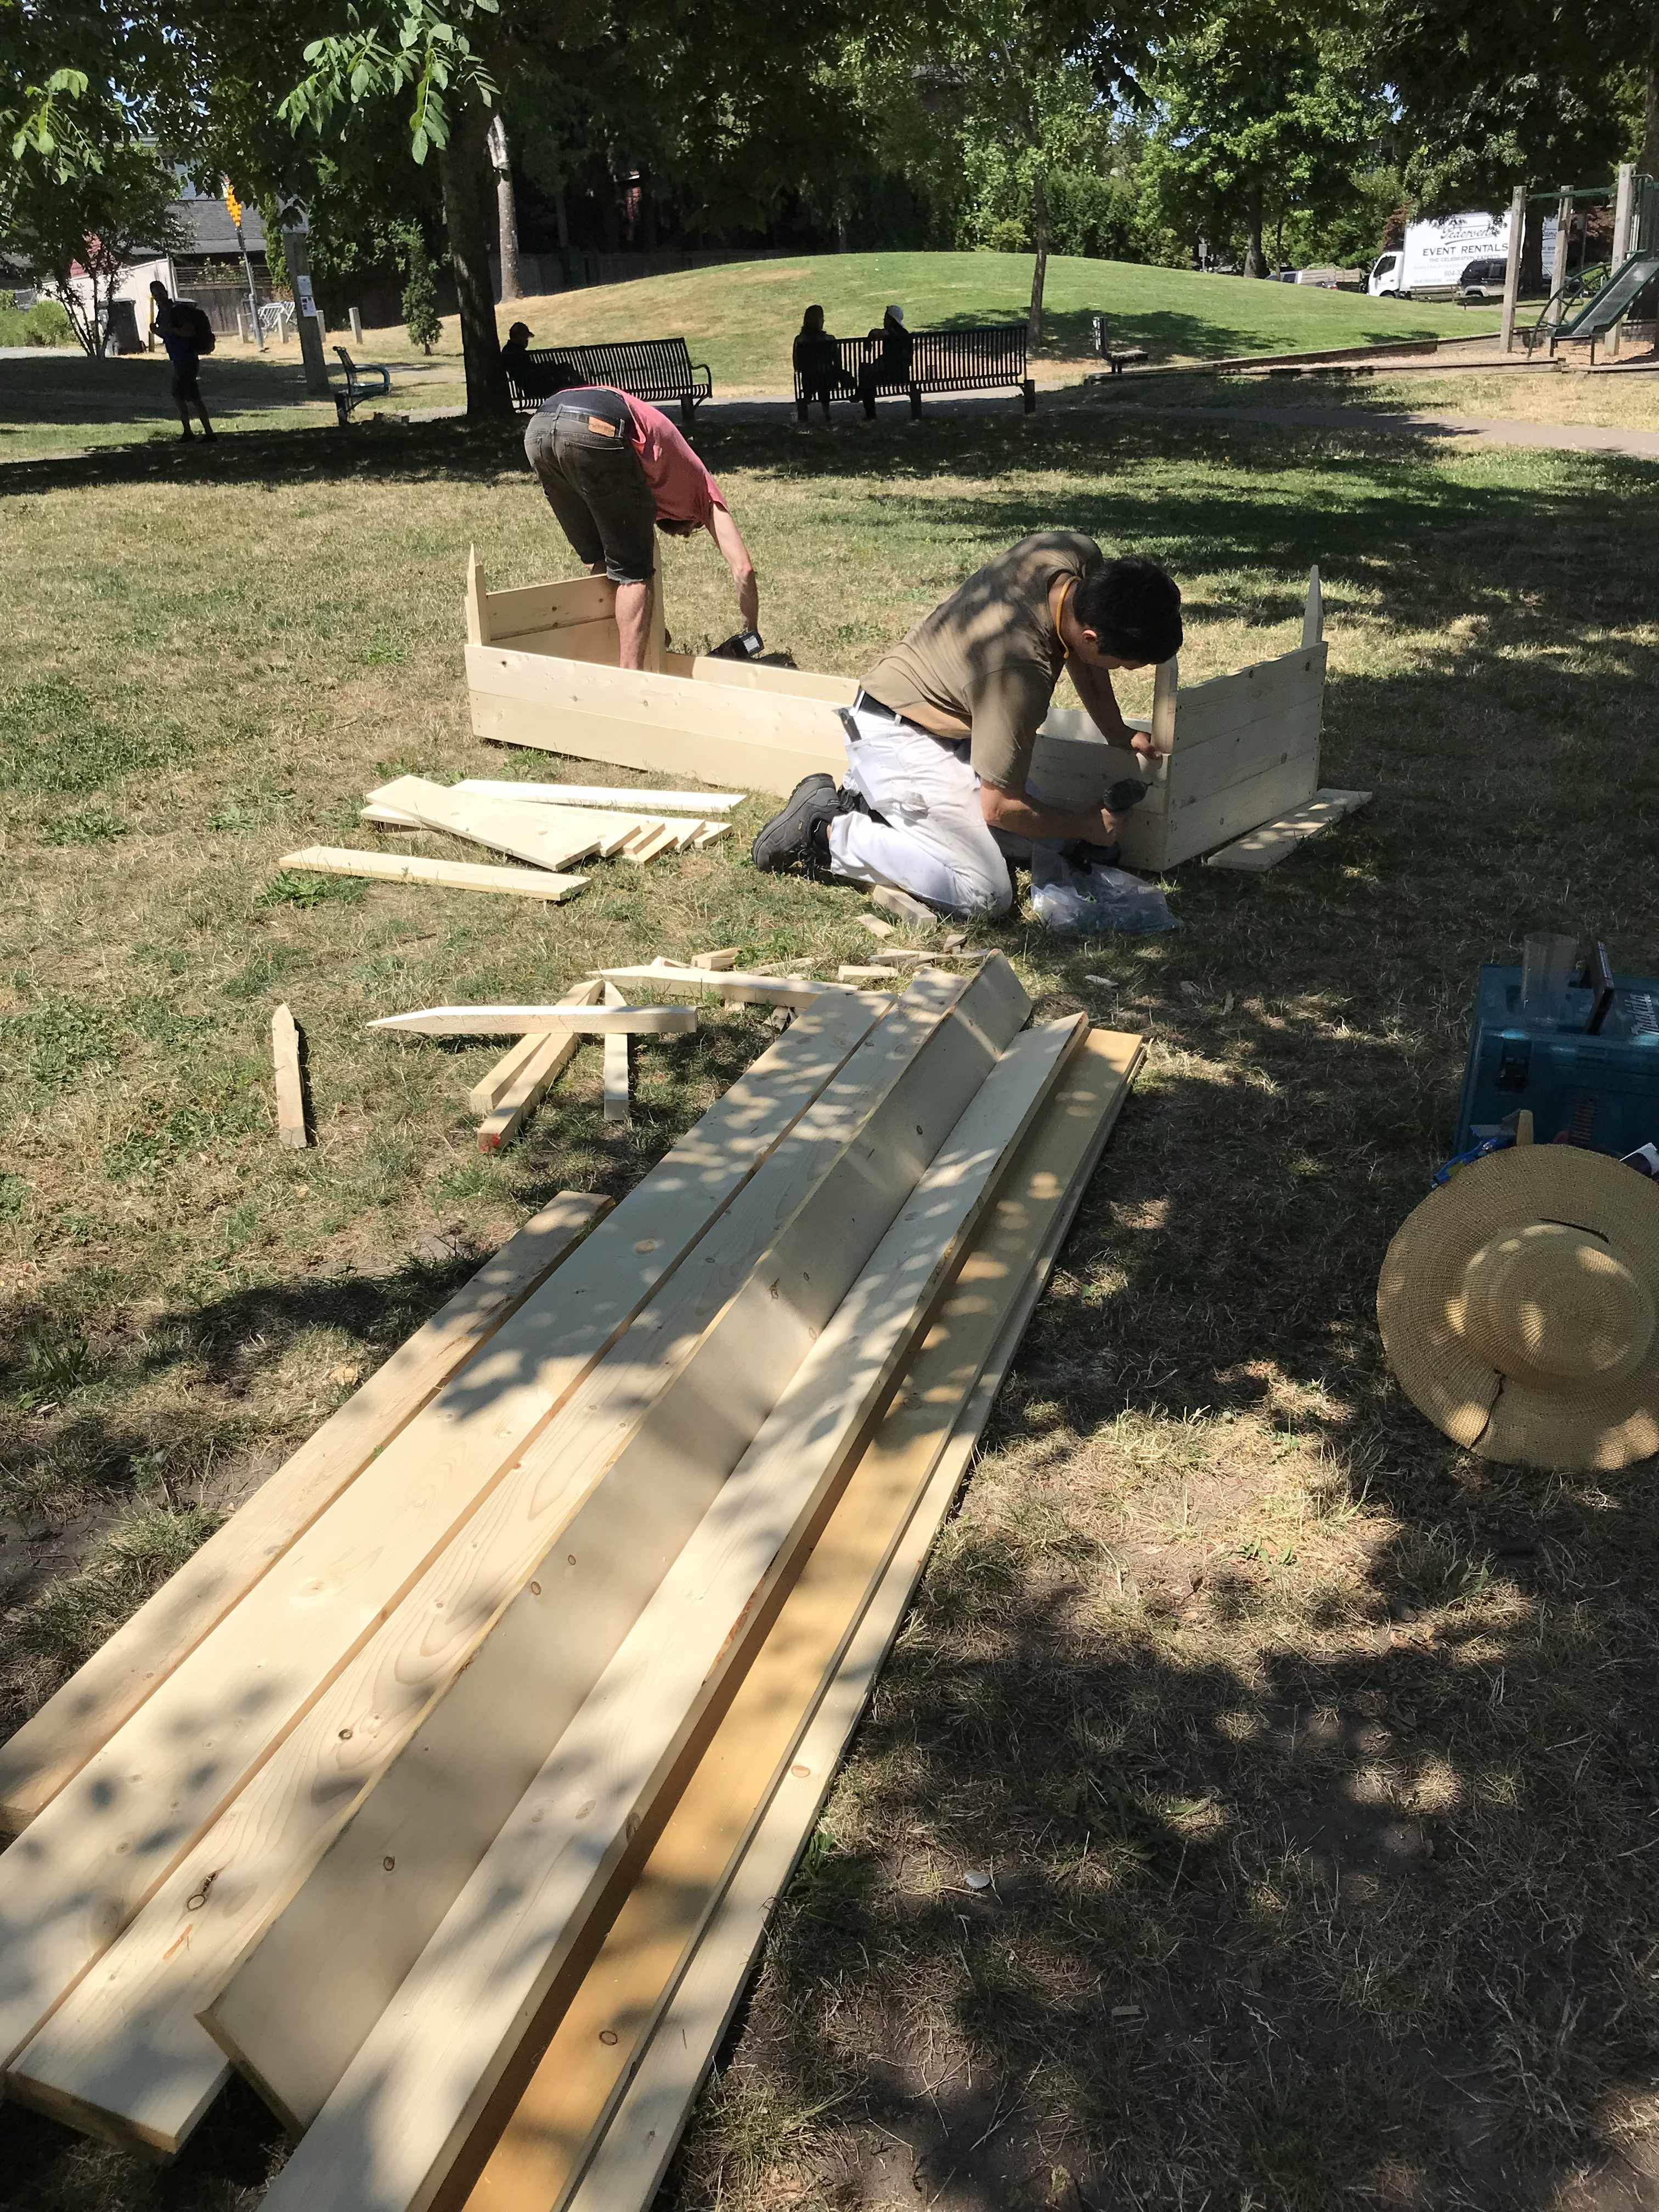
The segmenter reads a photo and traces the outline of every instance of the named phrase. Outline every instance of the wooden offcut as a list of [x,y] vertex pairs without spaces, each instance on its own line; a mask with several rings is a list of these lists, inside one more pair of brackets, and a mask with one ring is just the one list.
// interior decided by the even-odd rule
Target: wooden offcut
[[592,815],[562,819],[556,811],[532,805],[463,796],[422,778],[405,775],[371,793],[367,813],[373,811],[405,816],[422,828],[445,830],[465,840],[487,846],[557,873],[590,855],[601,854],[617,829],[617,817],[605,816],[600,827]]
[[310,846],[283,857],[280,868],[385,881],[419,883],[562,902],[574,896],[589,880],[584,876],[556,873],[543,868],[520,868],[438,860],[415,855]]
[[[607,1036],[603,1041],[603,1119],[610,1125],[624,1127],[631,1125],[629,1042],[626,1033]],[[609,1006],[626,1005],[623,994],[609,982],[605,985],[605,1003]]]
[[523,1226],[436,1314],[390,1357],[87,1662],[0,1749],[0,1827],[11,1833],[25,1828],[362,1471],[568,1255],[611,1204],[605,1198],[562,1192]]
[[[688,1966],[723,1954],[726,1938],[699,1941],[714,1913],[730,1918],[728,1881],[759,1907],[744,1916],[745,1942],[720,1994],[720,2020],[736,1996],[764,1920],[823,1795],[1000,1383],[1141,1055],[1140,1038],[1095,1031],[1073,1060],[1022,1147],[900,1388],[628,1894],[596,1958],[574,1990],[557,1990],[448,2179],[441,2212],[555,2212],[603,2136],[610,2160],[638,2133],[631,2118],[606,2125],[644,2056],[657,2103],[665,2071],[653,2033]],[[782,1869],[764,1836],[792,1815],[794,1838]],[[702,2068],[696,2063],[671,2124],[676,2135]],[[827,1740],[820,1715],[834,1716]]]
[[[532,1032],[497,1064],[486,1083],[511,1066],[506,1079],[483,1109],[476,1104],[482,1085],[474,1092],[475,1109],[483,1112],[477,1136],[481,1152],[498,1151],[510,1141],[580,1048],[580,1036]],[[592,980],[578,984],[562,995],[564,1004],[592,1006],[601,996],[601,985]]]
[[270,1019],[279,1142],[287,1149],[307,1149],[309,1141],[298,1028],[289,1006],[285,1003],[276,1006]]
[[[48,2106],[167,2148],[194,2124],[185,2075],[204,2039],[188,2014],[192,1989],[176,1974],[198,1964],[211,1976],[214,1942],[228,1935],[230,1956],[271,1900],[252,1868],[319,1832],[320,1849],[392,1752],[359,1728],[393,1692],[417,1721],[422,1695],[435,1696],[489,1624],[447,1606],[449,1569],[422,1580],[483,1503],[495,1528],[526,1510],[535,1529],[539,1462],[519,1456],[775,1152],[872,1025],[872,1009],[847,996],[808,1013],[710,1109],[557,1273],[502,1326],[484,1366],[453,1378],[76,1775],[0,1860],[0,2051],[9,2057],[46,2021],[49,2024],[10,2084]],[[179,2088],[153,2134],[146,2134],[154,2069]],[[439,1605],[410,1639],[406,1600],[418,1589]],[[324,1752],[292,1746],[301,1718],[323,1732]],[[128,2023],[148,2007],[150,2042],[135,2051]],[[166,2033],[168,1992],[183,2006],[188,2032]],[[217,1822],[219,1833],[198,1863],[191,1855]],[[297,1779],[282,1762],[290,1747],[302,1753]],[[495,1494],[509,1468],[516,1479],[510,1499]],[[99,2121],[106,2098],[122,2115]],[[256,1769],[264,1796],[244,1788]],[[349,1662],[374,1645],[356,1676]]]
[[736,967],[741,948],[733,946],[714,949],[692,954],[689,964],[694,967],[719,971],[729,971]]
[[816,1515],[852,1462],[864,1423],[892,1380],[955,1256],[984,1212],[1001,1164],[1037,1113],[1081,1024],[1081,1016],[1020,1037],[1002,1056],[702,1519],[612,1662],[268,2194],[270,2212],[410,2212],[428,2205],[625,1846],[657,1781],[697,1727],[726,1676],[752,1656],[774,1589],[788,1575]]
[[600,971],[608,982],[647,984],[655,993],[681,991],[719,999],[730,1003],[805,1006],[835,987],[805,977],[780,976],[732,969],[710,969],[694,963],[683,967],[660,961],[647,965],[623,966]]

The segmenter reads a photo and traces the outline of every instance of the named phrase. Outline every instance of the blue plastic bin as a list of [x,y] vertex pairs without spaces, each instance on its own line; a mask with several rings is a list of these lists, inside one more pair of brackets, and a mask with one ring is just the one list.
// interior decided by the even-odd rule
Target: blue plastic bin
[[1570,993],[1566,1021],[1559,1028],[1529,1027],[1520,1017],[1521,968],[1488,964],[1481,969],[1455,1148],[1459,1152],[1495,1132],[1521,1108],[1533,1113],[1534,1141],[1547,1143],[1563,1132],[1593,1149],[1619,1157],[1659,1138],[1659,980],[1613,976],[1612,1002],[1597,1034],[1587,1033],[1596,996],[1589,988]]

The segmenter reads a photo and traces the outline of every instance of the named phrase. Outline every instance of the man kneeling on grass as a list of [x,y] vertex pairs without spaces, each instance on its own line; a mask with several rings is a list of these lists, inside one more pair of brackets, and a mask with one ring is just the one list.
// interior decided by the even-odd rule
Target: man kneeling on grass
[[756,840],[750,857],[761,870],[799,869],[841,881],[899,888],[955,916],[1006,914],[1013,889],[999,837],[1056,844],[1115,845],[1119,818],[1105,808],[1079,812],[1055,809],[1026,793],[1033,747],[1062,670],[1068,670],[1085,708],[1108,741],[1150,752],[1151,739],[1126,727],[1114,695],[1109,672],[1144,668],[1173,656],[1182,641],[1180,590],[1161,567],[1140,556],[1109,559],[1082,532],[1052,531],[1033,534],[981,568],[872,666],[847,714],[848,769],[840,790],[826,773],[805,778]]

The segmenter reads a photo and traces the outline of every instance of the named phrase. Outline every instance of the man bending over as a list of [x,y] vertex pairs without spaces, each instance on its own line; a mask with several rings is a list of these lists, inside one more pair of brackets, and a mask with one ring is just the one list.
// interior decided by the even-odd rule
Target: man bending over
[[682,538],[706,529],[727,563],[735,589],[745,643],[759,653],[757,583],[746,547],[714,478],[675,426],[655,407],[611,387],[573,386],[568,364],[556,363],[547,372],[549,381],[562,386],[532,415],[525,435],[526,453],[546,498],[577,556],[594,573],[614,580],[621,667],[639,671],[645,666],[655,569],[654,531]]
[[1086,534],[1060,529],[1032,534],[977,571],[869,670],[848,714],[848,768],[840,791],[827,774],[806,777],[755,842],[750,857],[761,870],[798,868],[864,885],[890,884],[954,916],[1005,914],[1012,904],[1012,883],[995,834],[1047,843],[1115,844],[1119,818],[1106,809],[1076,811],[1051,807],[1026,791],[1033,746],[1062,671],[1068,670],[1085,708],[1107,741],[1150,752],[1151,739],[1125,726],[1111,684],[1111,672],[1152,665],[1176,654],[1182,640],[1180,591],[1163,568],[1140,556],[1107,559]]

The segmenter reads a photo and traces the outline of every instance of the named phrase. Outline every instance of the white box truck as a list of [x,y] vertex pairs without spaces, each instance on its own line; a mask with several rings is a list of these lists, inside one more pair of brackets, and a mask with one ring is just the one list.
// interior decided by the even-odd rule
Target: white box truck
[[[1372,264],[1366,288],[1370,296],[1407,298],[1501,298],[1509,240],[1510,215],[1474,212],[1415,222],[1407,226],[1402,247],[1385,250]],[[1553,224],[1547,226],[1542,240],[1543,274],[1547,281],[1553,267],[1555,239]]]

